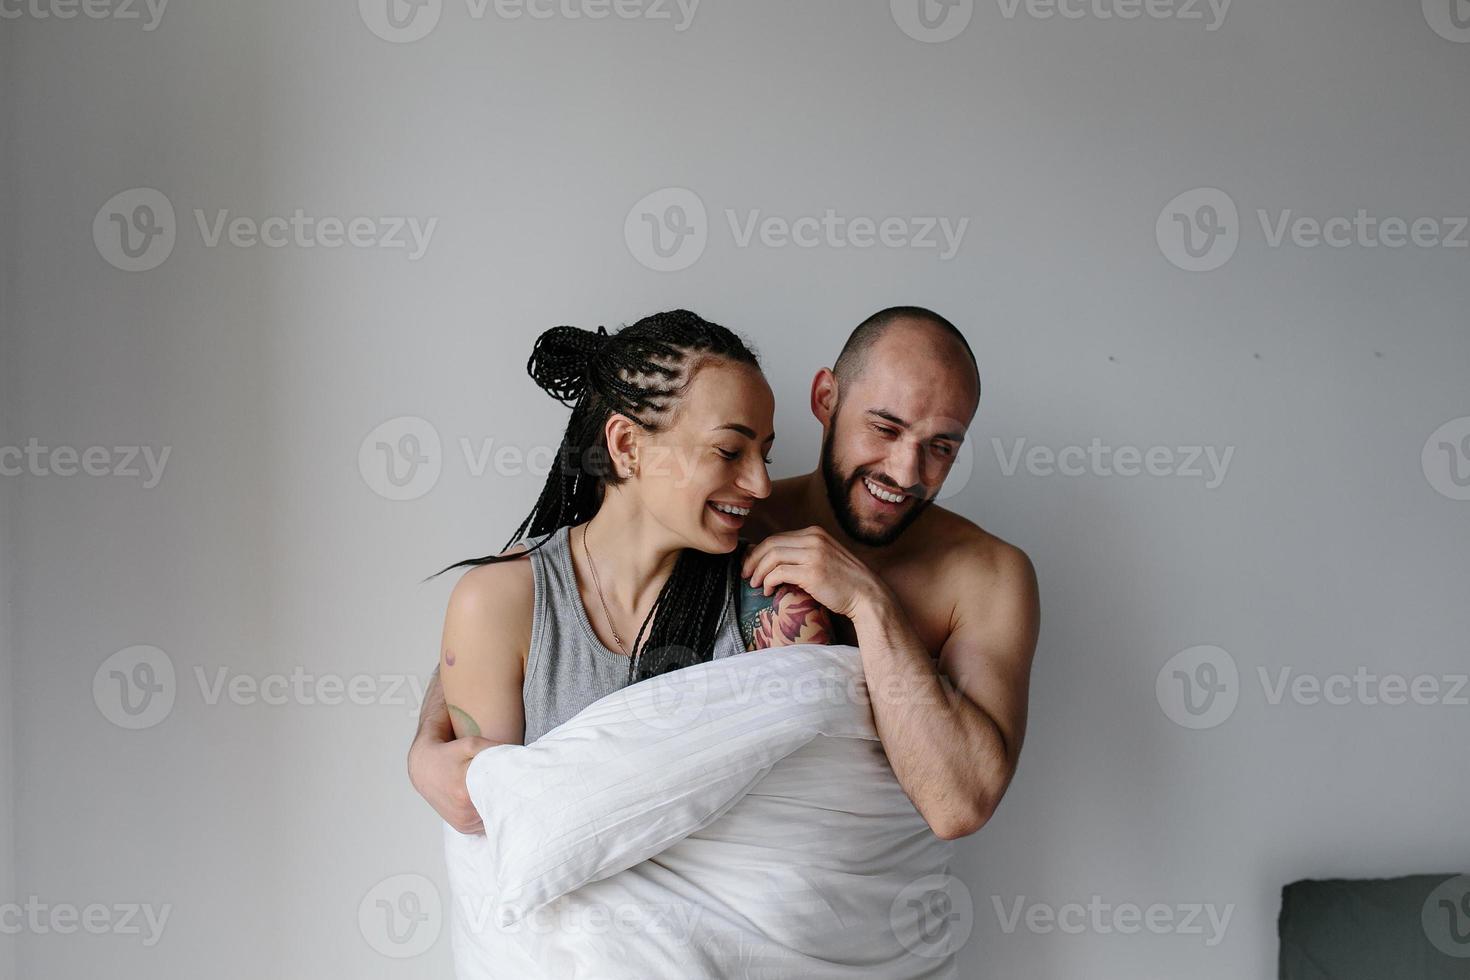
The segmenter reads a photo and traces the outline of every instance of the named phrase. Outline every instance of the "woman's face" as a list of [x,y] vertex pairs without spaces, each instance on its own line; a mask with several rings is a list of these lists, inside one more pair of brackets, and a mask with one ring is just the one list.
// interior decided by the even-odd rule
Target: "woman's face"
[[683,546],[711,553],[726,553],[735,549],[750,506],[771,493],[766,458],[773,442],[774,397],[768,384],[757,367],[721,360],[711,360],[698,367],[675,408],[672,422],[661,433],[640,432],[637,475],[626,486],[634,489],[644,510]]

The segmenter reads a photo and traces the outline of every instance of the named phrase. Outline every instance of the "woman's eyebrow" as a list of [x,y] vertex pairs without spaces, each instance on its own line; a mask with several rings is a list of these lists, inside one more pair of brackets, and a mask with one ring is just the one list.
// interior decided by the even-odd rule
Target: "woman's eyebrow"
[[[752,429],[747,426],[738,423],[730,422],[715,427],[709,431],[716,431],[727,430],[734,431],[748,438],[753,440],[757,438],[757,433]],[[763,441],[768,442],[773,441],[775,437],[774,433],[770,433]]]

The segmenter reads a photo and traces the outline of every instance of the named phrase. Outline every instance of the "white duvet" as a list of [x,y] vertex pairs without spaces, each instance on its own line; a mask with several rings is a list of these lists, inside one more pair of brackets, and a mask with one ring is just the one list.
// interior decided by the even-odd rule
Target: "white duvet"
[[935,836],[901,789],[877,739],[857,647],[797,646],[748,653],[687,668],[610,693],[529,746],[492,746],[472,760],[467,785],[485,824],[485,836],[464,836],[445,825],[453,950],[459,980],[702,980],[706,978],[952,978],[955,968],[947,869],[953,845]]

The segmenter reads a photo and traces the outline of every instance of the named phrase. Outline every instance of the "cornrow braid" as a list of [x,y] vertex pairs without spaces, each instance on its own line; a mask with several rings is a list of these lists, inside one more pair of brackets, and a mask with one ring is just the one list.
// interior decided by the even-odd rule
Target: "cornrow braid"
[[[650,433],[663,430],[698,365],[711,358],[759,367],[755,353],[733,332],[683,309],[653,314],[610,335],[603,326],[594,331],[568,326],[551,327],[537,339],[526,368],[539,387],[573,410],[543,488],[531,510],[502,551],[529,537],[542,536],[589,520],[600,508],[604,487],[625,482],[612,466],[604,435],[607,418],[621,413]],[[630,683],[712,659],[717,629],[737,566],[733,555],[683,549],[635,640],[630,659]],[[489,564],[521,557],[524,552],[513,555],[488,555],[448,565],[430,578],[459,567]],[[526,551],[534,551],[550,540],[548,536]]]

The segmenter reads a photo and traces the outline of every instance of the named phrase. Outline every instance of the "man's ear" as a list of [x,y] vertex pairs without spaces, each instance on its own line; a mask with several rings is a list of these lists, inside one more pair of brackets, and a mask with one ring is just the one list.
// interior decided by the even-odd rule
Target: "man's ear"
[[619,413],[612,413],[604,424],[604,436],[609,455],[609,462],[613,473],[622,478],[636,475],[638,467],[638,454],[641,432],[640,427],[631,419]]
[[823,367],[817,372],[812,383],[810,401],[811,412],[824,428],[829,426],[838,401],[838,383],[831,369]]

